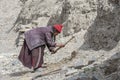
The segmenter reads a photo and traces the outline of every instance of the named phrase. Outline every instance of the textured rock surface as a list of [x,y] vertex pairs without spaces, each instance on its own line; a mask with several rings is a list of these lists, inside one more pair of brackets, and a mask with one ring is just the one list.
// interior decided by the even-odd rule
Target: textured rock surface
[[15,22],[15,20],[16,20],[21,9],[21,5],[20,7],[21,3],[20,4],[19,0],[14,0],[10,1],[6,0],[1,0],[0,3],[0,16],[1,14],[0,19],[0,45],[1,43],[0,49],[0,53],[6,53],[11,52],[9,53],[16,52],[15,41],[15,40],[17,37],[16,33],[12,32],[14,31],[10,32],[9,31],[13,26]]
[[93,24],[88,28],[88,32],[86,34],[85,40],[86,38],[85,46],[86,44],[90,46],[88,47],[91,48],[95,50],[101,50],[99,49],[108,50],[112,50],[117,45],[120,38],[120,23],[119,25],[120,21],[119,23],[120,19],[119,21],[120,17],[119,13],[120,11],[119,0],[98,0],[97,14],[96,19],[95,19]]
[[[10,1],[6,0],[1,0],[0,3],[0,15],[0,45],[1,43],[0,50],[0,63],[2,63],[0,67],[0,72],[2,72],[0,75],[1,79],[0,80],[32,80],[30,79],[39,80],[94,80],[120,80],[120,41],[119,43],[120,37],[120,1],[118,0],[14,0]],[[42,68],[35,73],[31,73],[31,70],[26,68],[19,62],[17,58],[19,54],[19,50],[21,47],[24,37],[24,32],[32,28],[50,25],[52,25],[56,23],[61,23],[64,25],[63,32],[56,38],[58,38],[57,42],[60,43],[64,43],[70,38],[75,35],[75,38],[62,49],[57,52],[58,53],[51,55],[46,49],[45,53],[45,57],[44,59],[47,66],[47,68]]]

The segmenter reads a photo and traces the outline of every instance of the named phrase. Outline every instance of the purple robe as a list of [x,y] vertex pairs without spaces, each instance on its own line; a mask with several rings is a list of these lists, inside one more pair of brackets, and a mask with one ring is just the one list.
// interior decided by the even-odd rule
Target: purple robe
[[47,45],[48,49],[51,51],[56,44],[53,40],[52,37],[53,39],[53,30],[51,26],[49,27],[41,27],[30,30],[26,32],[25,33],[25,39],[19,55],[18,58],[22,63],[23,65],[29,68],[37,68],[41,67],[44,61],[43,60],[45,46]]
[[48,45],[48,47],[55,47],[55,43],[52,38],[53,31],[52,26],[48,26],[50,27],[41,27],[30,30],[26,32],[25,33],[25,39],[28,46],[30,50],[31,50],[39,46],[44,45]]

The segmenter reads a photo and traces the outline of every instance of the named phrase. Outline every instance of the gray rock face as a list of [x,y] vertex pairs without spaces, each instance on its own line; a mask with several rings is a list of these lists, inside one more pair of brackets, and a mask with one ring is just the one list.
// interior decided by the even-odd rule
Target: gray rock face
[[89,48],[91,48],[95,50],[101,50],[99,49],[108,50],[112,50],[117,45],[120,38],[120,26],[119,28],[120,24],[119,25],[120,21],[119,19],[120,19],[119,15],[120,17],[119,12],[120,12],[119,8],[120,10],[119,6],[120,8],[119,0],[98,0],[97,15],[95,20],[93,24],[88,28],[88,32],[86,34],[86,38],[85,36],[86,41],[84,45],[89,45]]
[[[0,63],[2,63],[0,67],[0,73],[1,71],[0,78],[2,75],[2,79],[7,80],[29,80],[36,76],[37,75],[43,74],[48,72],[53,74],[46,75],[41,77],[39,77],[35,80],[92,80],[120,80],[120,47],[119,49],[120,44],[119,39],[120,41],[120,1],[118,0],[10,0],[1,0],[0,3],[0,33],[0,45],[1,43],[0,50]],[[29,70],[24,67],[20,63],[17,58],[20,49],[24,38],[24,32],[30,29],[38,27],[52,25],[57,24],[55,23],[60,24],[59,23],[64,25],[63,31],[62,32],[57,38],[57,42],[60,43],[64,43],[68,40],[73,36],[75,36],[75,38],[63,48],[58,51],[57,54],[51,55],[46,49],[45,53],[46,53],[44,57],[45,62],[48,66],[47,67],[49,68],[42,69],[34,74],[30,73],[30,70]],[[60,70],[56,72],[53,72],[57,70]],[[20,47],[15,47],[18,46]]]
[[13,26],[15,22],[15,20],[16,20],[21,9],[21,5],[20,7],[21,3],[20,4],[19,0],[15,0],[9,1],[5,0],[1,0],[0,3],[1,7],[0,8],[0,45],[1,43],[0,49],[0,53],[9,53],[7,52],[13,53],[17,51],[16,49],[15,42],[16,37],[17,39],[17,35],[18,34],[14,33],[13,29],[11,32],[9,32]]
[[119,80],[120,79],[119,75],[120,76],[119,72],[120,74],[120,63],[119,65],[120,61],[120,53],[116,53],[116,54],[111,57],[111,58],[106,61],[105,62],[102,67],[103,72],[104,70],[104,75],[106,76],[106,80],[114,80],[112,79]]
[[78,80],[76,79],[81,80],[85,80],[83,79],[88,80],[120,80],[120,68],[119,70],[120,64],[119,65],[120,61],[119,63],[120,60],[120,53],[117,53],[111,57],[109,57],[111,58],[103,62],[104,63],[96,66],[93,67],[95,68],[89,68],[87,71],[87,69],[83,71],[85,72],[81,72],[78,74],[72,75],[67,78],[66,80]]

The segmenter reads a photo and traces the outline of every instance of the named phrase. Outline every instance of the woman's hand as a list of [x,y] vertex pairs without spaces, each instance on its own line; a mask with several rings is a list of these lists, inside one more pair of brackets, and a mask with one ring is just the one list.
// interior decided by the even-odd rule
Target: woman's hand
[[51,50],[51,54],[55,54],[57,51],[56,52],[53,48],[53,50]]
[[63,44],[57,44],[56,47],[65,47],[65,45]]
[[60,47],[55,50],[54,49],[50,51],[53,52],[50,54],[54,54],[61,48],[66,46],[63,44],[56,44],[56,47]]
[[64,44],[60,44],[59,47],[65,47],[65,45]]

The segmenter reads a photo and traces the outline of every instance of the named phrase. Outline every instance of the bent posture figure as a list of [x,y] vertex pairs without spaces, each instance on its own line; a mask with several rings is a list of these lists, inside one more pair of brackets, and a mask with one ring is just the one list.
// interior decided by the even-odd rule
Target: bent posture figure
[[50,52],[54,52],[54,47],[64,47],[64,45],[63,44],[59,44],[55,43],[53,39],[54,39],[56,35],[57,35],[62,31],[62,27],[64,27],[60,24],[55,24],[57,25],[46,27],[40,27],[30,30],[26,32],[25,33],[25,39],[19,55],[18,58],[22,63],[25,67],[32,68],[33,68],[34,71],[39,68],[42,67],[43,62],[44,50],[46,46],[47,46],[50,51]]

